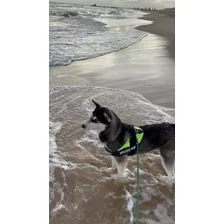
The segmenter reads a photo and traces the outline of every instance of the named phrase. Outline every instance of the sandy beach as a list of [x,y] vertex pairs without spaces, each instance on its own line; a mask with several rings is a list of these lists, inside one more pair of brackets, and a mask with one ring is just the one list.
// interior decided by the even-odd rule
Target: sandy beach
[[140,26],[136,28],[136,29],[162,36],[168,39],[169,43],[167,46],[167,48],[171,57],[174,58],[175,58],[175,11],[167,10],[162,10],[158,11],[151,11],[150,14],[147,15],[141,18],[142,19],[146,20],[153,21],[153,24]]

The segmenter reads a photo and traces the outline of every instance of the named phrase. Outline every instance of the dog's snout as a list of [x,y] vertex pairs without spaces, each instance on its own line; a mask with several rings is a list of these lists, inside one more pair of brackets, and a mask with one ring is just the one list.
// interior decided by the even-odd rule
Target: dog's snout
[[84,129],[87,127],[85,126],[87,125],[83,124],[80,126]]

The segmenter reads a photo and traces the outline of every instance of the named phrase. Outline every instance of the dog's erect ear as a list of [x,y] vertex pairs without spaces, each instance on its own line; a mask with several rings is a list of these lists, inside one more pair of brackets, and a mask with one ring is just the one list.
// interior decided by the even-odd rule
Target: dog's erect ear
[[104,116],[108,122],[109,124],[111,121],[111,117],[109,116],[110,115],[104,112]]
[[100,108],[101,106],[92,99],[92,101],[98,109],[99,106]]

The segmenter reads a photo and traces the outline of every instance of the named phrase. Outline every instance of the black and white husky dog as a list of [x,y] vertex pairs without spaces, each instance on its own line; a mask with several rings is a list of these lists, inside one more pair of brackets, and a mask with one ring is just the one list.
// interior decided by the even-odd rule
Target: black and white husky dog
[[138,149],[139,154],[150,152],[155,149],[159,149],[162,164],[168,176],[174,176],[175,154],[175,124],[169,123],[161,123],[141,126],[137,127],[123,123],[115,113],[111,110],[105,107],[101,107],[99,104],[92,100],[96,107],[91,116],[89,120],[84,124],[82,124],[82,128],[88,130],[92,130],[97,131],[99,136],[99,140],[103,143],[107,151],[110,152],[112,160],[112,167],[117,167],[118,174],[121,175],[123,172],[127,164],[127,158],[135,154]]

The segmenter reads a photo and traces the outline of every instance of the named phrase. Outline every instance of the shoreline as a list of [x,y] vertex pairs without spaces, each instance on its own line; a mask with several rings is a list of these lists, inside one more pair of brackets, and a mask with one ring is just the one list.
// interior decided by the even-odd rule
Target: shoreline
[[158,11],[152,11],[148,14],[138,19],[148,20],[149,21],[153,21],[153,23],[148,25],[142,25],[135,28],[135,29],[146,32],[158,35],[163,37],[167,39],[168,43],[166,47],[169,53],[169,56],[175,60],[175,11],[165,10],[162,10]]
[[100,55],[87,58],[80,59],[76,60],[72,60],[71,63],[62,65],[63,64],[55,65],[50,65],[49,68],[55,67],[59,67],[64,66],[64,67],[69,66],[74,63],[76,62],[80,62],[93,59],[97,59],[96,58],[105,56],[109,54],[115,53],[123,50],[137,43],[142,41],[145,37],[147,37],[147,35],[143,37],[138,41],[136,42],[134,42],[130,44],[129,45],[117,50],[116,50],[102,54],[100,54]]
[[120,89],[139,93],[152,103],[156,105],[168,108],[175,108],[175,95],[174,60],[169,55],[166,48],[166,41],[160,36],[152,34],[145,37],[140,41],[124,49],[98,57],[86,60],[72,62],[70,65],[64,66],[56,66],[50,67],[50,83],[53,85],[82,85],[99,86]]

